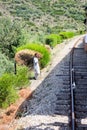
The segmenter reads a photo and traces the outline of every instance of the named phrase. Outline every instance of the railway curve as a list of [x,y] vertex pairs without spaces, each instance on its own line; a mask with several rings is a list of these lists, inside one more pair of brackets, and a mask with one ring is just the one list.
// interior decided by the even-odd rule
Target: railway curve
[[54,59],[53,60],[53,65],[52,63],[50,69],[47,70],[47,76],[46,74],[44,80],[40,81],[35,81],[34,86],[35,84],[37,85],[38,83],[38,86],[33,92],[31,99],[25,101],[22,105],[22,107],[24,110],[21,116],[21,118],[15,120],[12,125],[16,125],[15,130],[42,130],[74,130],[72,126],[72,113],[71,94],[71,87],[70,89],[71,83],[71,67],[70,69],[71,63],[71,52],[73,47],[74,47],[73,58],[72,63],[73,61],[74,71],[74,78],[75,88],[73,88],[74,92],[74,107],[75,121],[74,119],[75,126],[75,130],[87,130],[86,121],[87,115],[86,117],[87,110],[86,112],[87,102],[87,98],[86,94],[87,88],[86,89],[87,81],[86,82],[87,74],[87,67],[86,63],[87,65],[86,57],[87,59],[87,54],[84,50],[82,39],[83,36],[79,37],[81,38],[78,37],[73,40],[69,44],[65,45],[68,46],[61,50],[63,51],[59,53],[56,51],[57,52]]

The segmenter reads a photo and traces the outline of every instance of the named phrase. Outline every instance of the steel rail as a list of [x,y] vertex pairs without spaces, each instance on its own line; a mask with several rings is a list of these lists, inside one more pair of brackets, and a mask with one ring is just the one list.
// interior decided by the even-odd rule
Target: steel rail
[[74,90],[76,86],[75,81],[75,75],[74,77],[75,74],[73,62],[73,56],[75,47],[79,41],[79,40],[83,39],[81,38],[77,40],[74,45],[72,49],[71,48],[70,59],[70,80],[71,94],[71,121],[72,129],[70,130],[75,130],[75,117],[74,104],[75,100],[74,102]]
[[72,125],[72,130],[75,130],[75,118],[74,105],[74,91],[73,86],[74,80],[73,82],[74,78],[74,74],[73,61],[73,57],[74,47],[71,52],[70,59],[70,78],[71,76],[70,80],[71,94],[71,110],[72,108],[71,112],[72,110],[71,114],[71,118],[73,119],[71,119]]

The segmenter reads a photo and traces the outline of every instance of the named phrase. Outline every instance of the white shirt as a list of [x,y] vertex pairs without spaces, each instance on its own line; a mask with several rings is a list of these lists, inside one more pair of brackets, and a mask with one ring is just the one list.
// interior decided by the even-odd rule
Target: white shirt
[[85,43],[87,43],[87,33],[84,38]]
[[37,74],[40,74],[40,69],[38,59],[37,57],[34,57],[33,61],[34,63],[34,69]]

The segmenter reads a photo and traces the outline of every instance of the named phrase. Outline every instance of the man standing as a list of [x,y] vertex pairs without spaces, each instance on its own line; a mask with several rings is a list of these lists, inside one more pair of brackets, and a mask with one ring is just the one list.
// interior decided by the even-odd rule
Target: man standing
[[36,52],[33,59],[34,69],[35,79],[37,79],[40,74],[40,68],[38,58],[38,54]]

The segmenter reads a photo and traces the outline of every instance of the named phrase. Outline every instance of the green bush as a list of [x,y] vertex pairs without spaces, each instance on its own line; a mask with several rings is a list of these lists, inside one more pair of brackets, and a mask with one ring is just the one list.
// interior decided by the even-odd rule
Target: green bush
[[51,34],[47,36],[45,42],[47,44],[51,46],[52,47],[54,47],[62,41],[61,37],[59,35],[55,34]]
[[61,43],[62,41],[62,39],[60,35],[57,35],[57,44]]
[[57,44],[57,34],[51,34],[47,36],[46,39],[45,43],[51,46],[51,47],[55,47]]
[[16,101],[17,97],[18,97],[16,91],[13,86],[13,84],[14,76],[10,74],[7,74],[7,73],[3,75],[0,79],[0,107],[4,107],[4,108],[8,106],[12,103]]
[[21,44],[25,44],[28,40],[30,37],[29,32],[25,29],[24,28],[21,22],[20,22],[16,20],[12,22],[10,18],[4,18],[4,17],[0,19],[0,51],[4,54],[10,58],[8,59],[14,58],[15,48],[19,46],[21,46]]
[[12,74],[8,73],[3,74],[2,78],[1,76],[0,79],[0,107],[6,108],[7,107],[12,103],[14,103],[18,97],[17,90],[15,89],[21,89],[19,88],[25,87],[25,84],[26,86],[29,82],[28,75],[28,68],[24,66],[20,66],[22,67],[16,67],[18,68],[17,73],[17,75]]
[[10,73],[14,72],[14,66],[13,62],[9,60],[9,58],[5,56],[5,55],[0,52],[0,76],[1,76],[5,73]]
[[50,59],[50,52],[47,52],[49,51],[45,48],[46,47],[40,44],[33,43],[29,43],[31,44],[27,44],[22,46],[18,48],[17,47],[17,51],[19,51],[24,49],[28,49],[31,50],[29,49],[34,50],[41,53],[43,57],[40,59],[40,64],[42,69],[43,68],[49,63]]
[[29,77],[28,68],[25,66],[18,66],[17,69],[17,74],[15,76],[14,81],[13,85],[14,83],[15,88],[19,88],[18,89],[25,87],[29,84]]
[[66,39],[71,38],[75,35],[74,32],[60,32],[59,35],[63,38],[61,39]]
[[82,30],[78,30],[76,34],[79,35],[80,34],[84,34],[86,32]]

